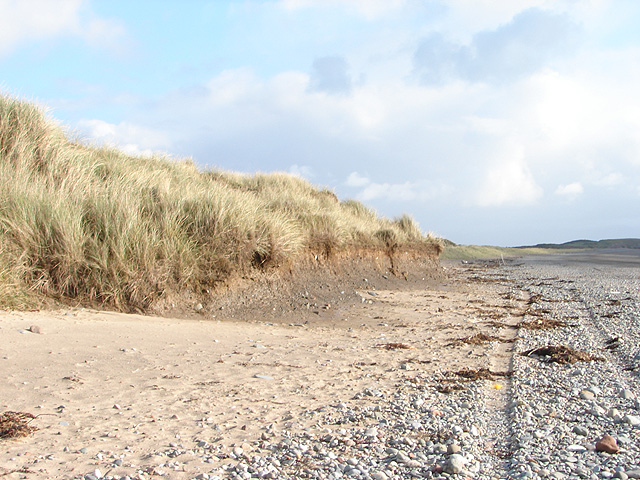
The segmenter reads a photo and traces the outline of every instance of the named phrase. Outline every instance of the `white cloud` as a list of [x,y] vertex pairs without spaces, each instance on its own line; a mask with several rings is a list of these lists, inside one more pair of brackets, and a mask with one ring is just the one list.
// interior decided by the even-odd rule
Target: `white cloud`
[[596,185],[610,187],[620,185],[624,183],[624,176],[619,173],[615,172],[614,173],[610,173],[592,182]]
[[78,11],[83,0],[62,0],[54,2],[47,0],[1,0],[0,5],[0,53],[6,53],[10,51],[21,42],[56,35],[76,27]]
[[293,164],[289,169],[289,173],[295,176],[309,180],[314,177],[313,168],[306,165],[301,165]]
[[107,48],[119,47],[126,32],[120,23],[110,19],[99,18],[83,7],[88,3],[84,0],[0,0],[0,56],[11,52],[22,44],[65,35],[79,36],[92,45]]
[[239,101],[247,101],[261,89],[261,83],[250,68],[246,67],[232,70],[225,70],[211,80],[207,85],[209,93],[209,101],[216,105],[226,105],[233,104]]
[[519,13],[532,8],[536,8],[558,14],[568,13],[577,23],[601,27],[603,19],[603,12],[611,5],[611,0],[591,0],[583,2],[577,2],[573,0],[511,0],[507,1],[485,0],[447,0],[446,4],[447,8],[446,13],[434,21],[432,30],[446,32],[451,39],[464,44],[468,44],[475,33],[487,30],[495,30],[508,23]]
[[348,176],[345,182],[346,186],[360,190],[355,196],[359,201],[368,202],[375,200],[381,200],[395,202],[423,202],[450,193],[450,189],[442,185],[432,184],[425,181],[408,181],[400,183],[393,183],[385,182],[379,183],[373,181],[369,178],[361,175],[357,172],[352,172]]
[[555,191],[555,194],[561,196],[565,197],[569,199],[575,199],[584,192],[584,188],[580,182],[575,182],[565,185],[559,185]]
[[167,135],[162,132],[146,127],[125,122],[114,124],[95,119],[79,121],[78,127],[91,141],[101,145],[114,146],[127,153],[133,155],[151,155],[159,153],[170,148],[170,143],[167,139]]
[[76,31],[91,45],[117,52],[122,52],[125,45],[130,47],[130,39],[127,39],[127,33],[123,25],[114,19],[92,18],[85,21],[81,21],[76,27]]
[[369,183],[361,192],[356,195],[356,199],[366,202],[374,200],[380,200],[400,202],[419,201],[423,201],[432,198],[433,194],[430,192],[421,188],[418,184],[408,181],[399,184],[383,183]]
[[322,8],[338,6],[358,13],[369,19],[374,19],[400,8],[405,5],[406,0],[280,0],[280,5],[287,10],[295,10],[303,8]]
[[536,182],[529,168],[524,160],[524,156],[522,146],[512,146],[504,157],[497,162],[486,171],[483,181],[479,188],[476,201],[479,206],[486,207],[515,206],[532,205],[543,195],[543,190]]
[[510,22],[493,30],[483,30],[474,35],[470,44],[464,45],[449,41],[440,33],[432,33],[422,40],[415,52],[414,58],[415,72],[424,84],[441,84],[460,78],[468,81],[479,82],[505,83],[543,69],[559,59],[566,58],[573,53],[579,29],[566,14],[559,14],[535,8],[523,11],[514,16]]
[[362,176],[356,172],[351,172],[347,178],[345,184],[350,187],[362,187],[367,185],[371,183],[371,181],[369,178]]

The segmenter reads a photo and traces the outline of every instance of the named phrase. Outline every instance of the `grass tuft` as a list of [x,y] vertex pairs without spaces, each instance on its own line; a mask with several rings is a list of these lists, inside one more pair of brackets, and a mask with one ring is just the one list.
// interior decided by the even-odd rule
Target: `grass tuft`
[[128,155],[115,149],[88,146],[72,140],[42,110],[27,102],[0,96],[0,305],[23,305],[31,295],[96,302],[124,310],[146,309],[168,292],[202,292],[227,281],[234,276],[280,266],[310,252],[330,257],[335,251],[355,247],[390,249],[399,245],[440,247],[437,239],[423,235],[414,220],[407,216],[394,220],[383,219],[361,203],[351,200],[340,202],[331,190],[319,190],[303,179],[283,173],[246,175],[218,170],[200,171],[191,160],[177,160],[162,156],[142,157]]

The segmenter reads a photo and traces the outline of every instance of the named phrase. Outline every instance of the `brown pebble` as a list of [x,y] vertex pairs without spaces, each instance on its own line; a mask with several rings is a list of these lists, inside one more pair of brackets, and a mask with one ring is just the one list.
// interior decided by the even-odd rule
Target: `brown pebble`
[[619,448],[615,439],[609,435],[605,435],[595,443],[595,447],[597,451],[602,451],[607,453],[614,454],[618,452]]
[[459,445],[455,444],[449,444],[447,448],[447,453],[449,454],[453,454],[458,453],[461,451],[461,447]]
[[31,325],[29,329],[29,331],[33,333],[40,334],[42,333],[42,331],[40,327],[36,325]]

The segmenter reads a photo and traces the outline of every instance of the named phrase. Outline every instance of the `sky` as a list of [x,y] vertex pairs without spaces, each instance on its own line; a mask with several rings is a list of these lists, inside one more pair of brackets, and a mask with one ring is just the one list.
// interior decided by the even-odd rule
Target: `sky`
[[282,171],[301,176],[316,186],[334,191],[340,199],[358,199],[387,218],[411,214],[423,229],[458,243],[511,246],[585,239],[640,237],[640,3],[636,0],[35,0],[0,0],[0,93],[41,104],[73,137],[94,145],[112,144],[133,155],[166,154],[178,159],[191,158],[198,166],[250,173]]

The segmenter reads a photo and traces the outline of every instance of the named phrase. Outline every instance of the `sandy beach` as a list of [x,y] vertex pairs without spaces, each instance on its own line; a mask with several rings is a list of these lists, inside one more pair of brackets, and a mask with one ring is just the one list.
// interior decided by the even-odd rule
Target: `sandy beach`
[[[435,400],[427,416],[438,416],[437,398],[451,400],[457,393],[447,393],[435,379],[466,369],[488,368],[492,372],[511,372],[518,327],[531,311],[532,291],[511,278],[523,266],[478,263],[465,265],[445,263],[446,279],[427,288],[357,290],[358,301],[342,307],[280,322],[256,317],[239,319],[178,319],[104,312],[81,308],[41,312],[0,312],[0,376],[2,380],[1,411],[27,412],[37,416],[30,424],[38,429],[27,437],[0,441],[0,475],[10,478],[177,478],[225,478],[225,466],[269,451],[268,445],[297,436],[322,436],[353,427],[329,420],[326,407],[356,403],[358,412],[381,405],[381,399],[410,384],[421,384]],[[499,377],[475,382],[483,400],[482,411],[489,416],[503,413],[515,396],[509,378]],[[467,473],[478,478],[507,478],[481,470]],[[229,473],[230,478],[280,478],[264,472],[242,477]],[[358,429],[378,425],[376,418],[357,422]],[[426,479],[436,474],[439,468],[423,464]],[[484,431],[486,445],[499,443]],[[362,478],[391,478],[370,472]],[[527,273],[530,285],[541,281]],[[299,478],[289,470],[288,478]]]

